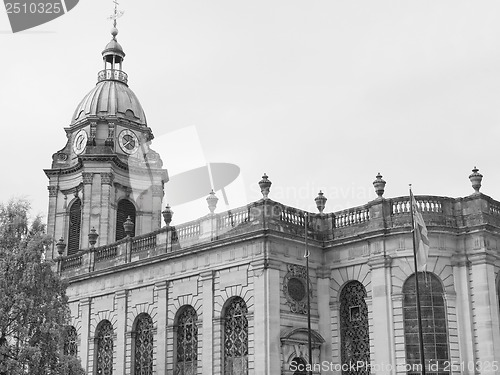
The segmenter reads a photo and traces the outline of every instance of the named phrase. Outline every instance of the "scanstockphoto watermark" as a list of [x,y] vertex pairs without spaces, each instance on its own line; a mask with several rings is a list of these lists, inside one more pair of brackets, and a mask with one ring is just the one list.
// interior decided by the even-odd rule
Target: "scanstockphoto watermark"
[[[312,364],[305,364],[293,362],[289,365],[289,371],[311,371],[318,372],[327,371],[339,373],[348,372],[356,372],[361,371],[368,372],[391,372],[395,370],[397,372],[421,372],[422,368],[421,364],[411,364],[403,363],[396,365],[388,363],[378,363],[363,361],[357,361],[342,363],[335,363],[328,361],[321,361],[323,362]],[[433,372],[437,372],[441,367],[438,362],[429,362],[428,366],[426,366],[427,371]]]
[[37,0],[4,0],[5,9],[8,16],[12,31],[14,33],[32,28],[43,24],[53,20],[65,14],[75,7],[79,0],[53,0],[49,1]]

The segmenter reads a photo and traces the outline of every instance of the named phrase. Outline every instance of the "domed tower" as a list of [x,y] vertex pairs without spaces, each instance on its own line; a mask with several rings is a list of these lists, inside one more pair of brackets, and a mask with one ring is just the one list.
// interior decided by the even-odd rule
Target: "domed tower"
[[[57,240],[61,237],[67,245],[64,254],[68,255],[89,247],[88,235],[93,228],[98,232],[97,246],[114,242],[126,236],[123,225],[129,216],[134,224],[134,235],[145,234],[161,227],[161,203],[164,183],[168,181],[167,169],[162,169],[162,161],[159,155],[149,147],[154,136],[147,123],[145,114],[139,101],[128,85],[128,76],[122,69],[125,53],[116,38],[118,31],[114,26],[111,31],[112,38],[102,53],[105,68],[99,72],[96,86],[81,100],[73,114],[69,127],[65,128],[67,139],[65,147],[53,155],[52,168],[44,170],[49,179],[49,206],[47,231]],[[49,258],[58,255],[53,248]]]

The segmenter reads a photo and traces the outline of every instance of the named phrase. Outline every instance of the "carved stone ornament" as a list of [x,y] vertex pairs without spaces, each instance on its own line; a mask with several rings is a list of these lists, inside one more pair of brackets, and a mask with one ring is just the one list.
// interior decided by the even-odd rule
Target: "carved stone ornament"
[[304,266],[294,265],[287,265],[288,271],[283,280],[283,292],[286,298],[287,303],[290,307],[291,312],[301,314],[307,314],[307,282],[309,282],[309,286],[310,298],[312,298],[312,289],[310,281],[307,280],[306,269]]
[[114,175],[111,173],[101,173],[101,184],[112,185],[112,184],[114,180]]
[[154,197],[163,197],[164,195],[164,193],[163,186],[159,185],[154,185],[150,188],[152,188],[152,193]]
[[59,189],[59,187],[57,186],[47,186],[47,188],[49,192],[49,197],[56,197],[58,193]]
[[82,175],[83,184],[91,184],[92,182],[93,177],[93,173],[85,172],[83,172]]

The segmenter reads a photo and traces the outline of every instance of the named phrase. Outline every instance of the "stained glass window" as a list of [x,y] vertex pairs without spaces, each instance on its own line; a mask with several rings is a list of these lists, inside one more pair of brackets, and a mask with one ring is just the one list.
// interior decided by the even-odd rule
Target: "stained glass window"
[[74,326],[68,326],[65,328],[64,347],[64,354],[76,357],[78,353],[77,352],[77,332]]
[[148,314],[141,314],[137,317],[135,332],[135,351],[134,349],[135,357],[135,362],[134,367],[135,375],[153,375],[153,322],[151,318]]
[[197,313],[195,309],[191,306],[185,306],[180,312],[177,322],[177,340],[176,340],[177,358],[176,375],[193,375],[197,373],[198,338]]
[[[368,321],[368,309],[365,301],[366,295],[366,291],[363,285],[357,281],[351,281],[345,285],[341,292],[340,301],[340,323],[341,345],[341,355],[342,363],[348,365],[352,363],[356,364],[360,362],[370,364],[369,330]],[[346,365],[347,370],[341,373],[356,375],[371,373],[368,366],[350,372]]]
[[[124,230],[123,224],[127,219],[130,216],[132,222],[135,224],[136,218],[136,211],[135,207],[133,203],[127,199],[123,199],[119,201],[117,208],[116,233],[116,238],[115,236],[116,241],[117,241],[126,237],[125,228]],[[135,225],[131,236],[133,237],[135,234]]]
[[113,369],[113,339],[114,333],[112,324],[107,320],[103,320],[98,326],[96,334],[96,350],[95,348],[96,356],[95,373],[98,375],[112,375]]
[[[426,371],[428,375],[446,374],[450,373],[442,368],[449,359],[448,352],[448,345],[446,317],[443,294],[443,289],[440,281],[433,273],[418,273],[419,294],[420,298],[423,339],[424,345],[424,355],[426,361],[431,360],[433,364],[438,363],[437,371],[432,372]],[[406,280],[403,286],[403,293],[404,295],[403,306],[404,330],[405,334],[406,358],[407,364],[415,367],[407,374],[419,374],[420,354],[419,336],[417,314],[415,273]]]
[[78,251],[80,247],[80,239],[81,217],[81,200],[77,197],[70,207],[69,216],[69,224],[68,243],[68,247],[67,254],[70,255]]
[[242,298],[238,297],[234,297],[230,302],[225,311],[224,318],[224,375],[248,375],[248,321],[247,316],[248,310],[246,304]]

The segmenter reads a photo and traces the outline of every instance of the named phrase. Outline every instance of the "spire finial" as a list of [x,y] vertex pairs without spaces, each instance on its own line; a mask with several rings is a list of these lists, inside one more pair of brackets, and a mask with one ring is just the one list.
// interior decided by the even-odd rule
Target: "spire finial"
[[114,6],[114,11],[112,15],[108,17],[108,19],[113,20],[113,28],[111,29],[111,33],[113,37],[113,39],[116,39],[116,35],[118,34],[118,31],[116,27],[117,25],[117,19],[123,15],[124,13],[124,11],[120,10],[118,10],[118,6],[119,4],[117,0],[113,0]]

